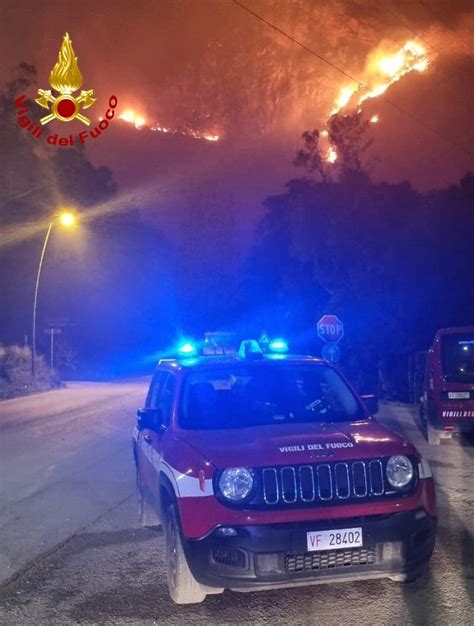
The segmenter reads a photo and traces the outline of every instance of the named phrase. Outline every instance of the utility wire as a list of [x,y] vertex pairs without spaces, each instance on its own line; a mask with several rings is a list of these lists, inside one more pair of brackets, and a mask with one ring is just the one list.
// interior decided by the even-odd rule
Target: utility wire
[[[429,42],[413,28],[410,25],[407,19],[392,8],[391,4],[391,0],[388,0],[386,6],[390,12],[397,20],[402,19],[403,26],[417,38],[425,43],[428,47],[432,49],[440,55],[443,55],[444,53],[440,48]],[[463,103],[467,109],[473,110],[473,106],[468,102],[463,100]],[[452,74],[447,78],[452,78]],[[448,80],[444,78],[444,82]]]
[[465,39],[459,36],[454,28],[446,24],[442,15],[436,11],[433,10],[432,7],[427,4],[421,0],[418,0],[418,4],[424,8],[426,12],[428,12],[434,17],[440,21],[446,28],[450,30],[455,34],[457,38],[462,40],[468,47],[472,49],[472,44]]
[[366,87],[363,83],[315,51],[293,37],[252,10],[246,6],[242,4],[237,0],[233,0],[234,4],[235,4],[267,25],[271,28],[314,56],[351,80],[355,82],[361,87]]
[[430,48],[431,48],[440,54],[442,54],[442,51],[431,43],[421,35],[412,28],[405,17],[400,15],[396,10],[392,8],[391,4],[391,0],[388,0],[387,5],[386,5],[392,15],[398,20],[402,19],[403,24],[406,29],[410,31],[413,35],[422,41]]
[[[373,91],[367,85],[334,63],[330,61],[313,49],[309,47],[258,14],[238,0],[233,0],[233,3],[254,17],[317,58],[321,61],[360,86],[362,88],[369,92]],[[405,115],[423,127],[436,135],[451,145],[461,148],[467,154],[474,156],[474,153],[467,149],[463,144],[456,142],[445,136],[436,129],[426,124],[420,119],[409,111],[383,96],[378,96],[378,99],[390,105],[400,113]]]

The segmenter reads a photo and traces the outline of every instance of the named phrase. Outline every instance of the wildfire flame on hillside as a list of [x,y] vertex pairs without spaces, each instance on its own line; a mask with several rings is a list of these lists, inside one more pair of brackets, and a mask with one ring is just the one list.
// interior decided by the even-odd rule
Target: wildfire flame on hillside
[[394,54],[387,54],[376,52],[369,57],[364,84],[368,87],[368,92],[366,87],[360,85],[344,86],[339,94],[331,111],[331,115],[337,114],[342,109],[351,104],[359,106],[368,99],[376,98],[385,93],[390,86],[401,79],[405,75],[414,71],[421,72],[425,71],[429,65],[429,61],[426,50],[423,46],[414,41],[409,41]]
[[334,163],[337,159],[337,153],[334,147],[333,146],[329,146],[327,153],[326,160],[330,163]]
[[144,118],[138,114],[131,110],[127,110],[119,116],[119,119],[132,124],[138,129],[142,129],[146,122]]
[[[429,61],[426,49],[420,44],[411,40],[405,43],[402,47],[394,52],[388,52],[380,47],[369,55],[361,84],[346,85],[342,87],[335,101],[328,120],[320,134],[324,141],[325,160],[329,163],[335,163],[338,157],[336,148],[330,141],[328,126],[331,118],[345,109],[352,110],[362,113],[362,106],[367,100],[379,97],[404,76],[413,72],[423,72],[429,67]],[[148,123],[144,116],[132,109],[126,109],[118,118],[132,125],[137,129],[184,136],[216,143],[221,137],[213,132],[201,131],[190,128],[173,128],[164,126],[159,123],[152,124]],[[379,114],[375,114],[369,119],[370,123],[375,124],[379,122]]]
[[[403,45],[397,52],[391,54],[377,50],[369,56],[364,77],[364,85],[343,86],[330,113],[330,117],[339,113],[346,107],[356,108],[358,112],[362,112],[361,106],[365,101],[381,96],[396,82],[406,75],[412,72],[423,72],[429,67],[429,60],[426,49],[420,44],[411,40]],[[327,151],[326,161],[333,164],[337,159],[337,153],[334,146],[330,145]],[[370,119],[370,123],[376,123],[380,120],[376,113]],[[327,137],[329,131],[323,130],[320,136]]]
[[153,125],[148,125],[146,119],[138,113],[130,109],[126,109],[118,118],[128,123],[133,124],[136,129],[141,130],[146,130],[168,134],[177,134],[189,137],[195,139],[206,140],[212,142],[216,142],[220,139],[219,135],[207,131],[203,132],[192,129],[175,129],[163,126],[161,124],[157,123]]

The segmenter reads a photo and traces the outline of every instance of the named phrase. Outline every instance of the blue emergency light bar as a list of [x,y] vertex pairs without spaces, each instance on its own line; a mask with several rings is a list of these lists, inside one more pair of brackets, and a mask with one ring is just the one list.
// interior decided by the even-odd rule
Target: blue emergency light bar
[[238,356],[245,359],[260,358],[262,357],[262,350],[259,344],[256,340],[252,339],[243,340],[240,345]]
[[279,338],[271,341],[268,346],[269,351],[276,353],[280,353],[279,354],[288,352],[288,343],[283,339]]
[[[262,346],[254,339],[247,339],[242,341],[238,352],[238,356],[243,359],[262,358],[264,351],[272,353],[276,356],[284,354],[288,352],[288,343],[283,338],[278,338],[269,342],[266,350],[262,350]],[[202,354],[209,354],[211,350],[206,346],[206,342],[199,344],[190,339],[184,339],[176,346],[176,351],[177,357],[182,359],[187,358],[192,358],[198,355],[202,350]],[[213,346],[213,354],[225,354],[234,352],[227,349],[223,349],[219,352],[215,346]]]
[[197,355],[197,346],[192,342],[187,340],[178,345],[177,350],[179,357],[192,357]]

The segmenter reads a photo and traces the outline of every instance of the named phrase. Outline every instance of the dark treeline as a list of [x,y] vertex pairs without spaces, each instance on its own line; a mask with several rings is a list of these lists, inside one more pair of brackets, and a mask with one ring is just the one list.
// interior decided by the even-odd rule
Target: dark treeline
[[474,319],[474,214],[473,210],[474,176],[467,173],[457,185],[424,195],[418,193],[407,183],[397,184],[375,183],[359,172],[337,182],[320,182],[304,179],[289,181],[286,193],[265,200],[266,214],[259,225],[256,245],[249,260],[243,287],[243,302],[251,302],[255,326],[295,338],[298,348],[320,354],[322,343],[316,338],[315,325],[322,313],[336,313],[345,323],[345,336],[341,344],[344,365],[361,386],[383,384],[386,395],[407,398],[409,357],[418,351],[426,350],[437,328],[470,324]]
[[296,347],[320,355],[322,344],[315,332],[316,321],[324,313],[336,313],[345,323],[345,336],[341,344],[343,366],[362,391],[380,391],[383,395],[406,400],[414,393],[409,383],[419,372],[423,359],[416,356],[428,348],[437,328],[474,324],[474,175],[467,172],[455,186],[420,194],[407,182],[396,184],[373,182],[369,176],[370,162],[365,155],[372,142],[367,138],[369,122],[357,114],[334,116],[329,125],[327,139],[337,152],[336,165],[328,164],[324,157],[327,146],[317,130],[305,132],[294,164],[303,169],[303,177],[289,182],[284,194],[268,198],[264,203],[266,212],[258,227],[256,244],[248,262],[243,290],[243,302],[252,302],[252,316],[257,316],[256,325],[292,337]]

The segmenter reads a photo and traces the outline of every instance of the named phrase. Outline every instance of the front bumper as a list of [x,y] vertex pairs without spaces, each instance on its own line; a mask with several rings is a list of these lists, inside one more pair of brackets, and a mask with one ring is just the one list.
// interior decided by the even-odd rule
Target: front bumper
[[470,434],[474,433],[474,420],[462,422],[463,421],[446,420],[442,421],[432,425],[435,429],[441,432],[451,433]]
[[[422,508],[414,511],[385,515],[370,516],[331,521],[240,526],[232,526],[237,532],[237,536],[221,536],[218,528],[204,538],[197,540],[184,540],[183,545],[191,571],[198,581],[205,586],[246,590],[322,582],[336,579],[341,580],[388,577],[411,580],[421,574],[433,551],[436,531],[436,518],[429,516]],[[349,528],[362,526],[364,547],[307,553],[306,535],[308,531]]]

